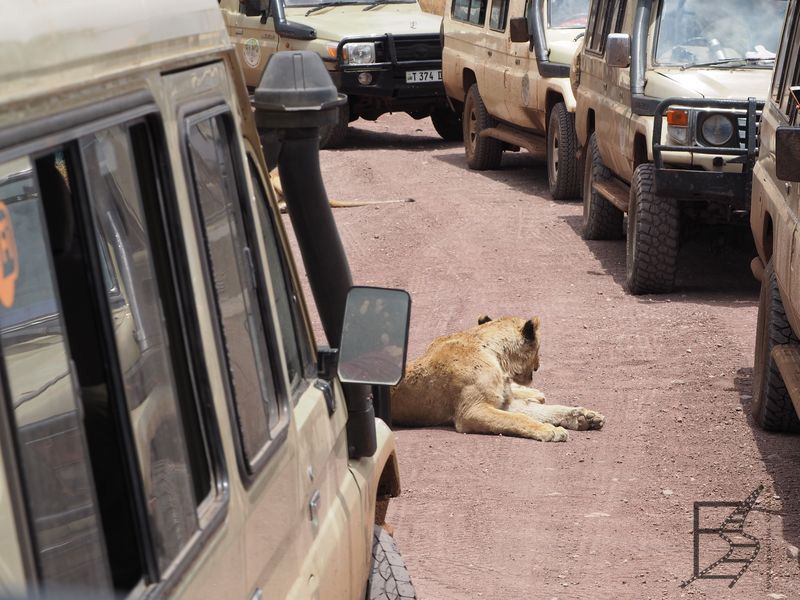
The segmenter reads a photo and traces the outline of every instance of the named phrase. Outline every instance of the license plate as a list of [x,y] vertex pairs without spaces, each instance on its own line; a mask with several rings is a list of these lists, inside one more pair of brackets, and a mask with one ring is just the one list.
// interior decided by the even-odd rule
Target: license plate
[[406,72],[406,83],[440,82],[442,82],[442,69],[437,70],[431,70],[409,71]]

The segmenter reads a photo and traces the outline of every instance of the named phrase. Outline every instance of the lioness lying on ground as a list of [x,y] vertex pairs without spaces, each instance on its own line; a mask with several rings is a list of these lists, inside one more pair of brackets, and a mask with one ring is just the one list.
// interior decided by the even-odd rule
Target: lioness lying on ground
[[482,316],[478,326],[462,332],[438,338],[431,343],[424,355],[409,365],[404,380],[393,389],[391,397],[392,417],[395,423],[403,425],[429,426],[454,424],[457,432],[513,435],[543,441],[567,441],[567,429],[577,430],[600,429],[606,420],[603,415],[583,408],[544,404],[544,394],[528,386],[539,366],[540,322],[538,317],[528,320],[508,316],[494,321]]

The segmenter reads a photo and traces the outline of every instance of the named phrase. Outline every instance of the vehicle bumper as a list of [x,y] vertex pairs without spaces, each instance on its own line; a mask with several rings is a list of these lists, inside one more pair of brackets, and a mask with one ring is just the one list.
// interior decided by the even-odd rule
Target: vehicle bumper
[[[763,104],[752,98],[744,101],[706,99],[670,98],[661,102],[655,110],[653,126],[653,160],[655,167],[655,187],[659,195],[674,197],[686,201],[720,202],[726,204],[733,213],[745,213],[749,210],[750,200],[749,193],[753,166],[758,152],[756,132]],[[667,109],[674,106],[707,111],[717,110],[736,113],[740,122],[744,120],[737,144],[726,147],[713,147],[694,145],[671,145],[663,143],[663,124]]]
[[[406,72],[413,70],[436,70],[441,71],[441,62],[439,65],[422,69],[404,68],[385,68],[381,69],[368,66],[361,68],[348,67],[348,69],[337,74],[334,82],[339,90],[349,96],[367,96],[386,99],[409,100],[444,100],[445,96],[443,82],[406,83]],[[372,80],[370,84],[366,85],[359,82],[358,78],[361,73],[370,73]]]
[[749,209],[750,198],[748,193],[750,180],[752,175],[750,170],[743,172],[698,171],[686,169],[662,168],[656,168],[655,175],[655,185],[656,191],[659,195],[673,197],[683,200],[716,201],[728,203],[733,211]]

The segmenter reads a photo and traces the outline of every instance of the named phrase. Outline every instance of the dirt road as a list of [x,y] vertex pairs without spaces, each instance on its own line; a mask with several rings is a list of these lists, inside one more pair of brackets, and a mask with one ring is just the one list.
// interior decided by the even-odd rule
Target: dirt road
[[[542,365],[533,382],[554,403],[581,405],[605,413],[608,422],[601,432],[573,433],[567,443],[549,444],[520,439],[458,434],[450,429],[410,429],[397,431],[404,493],[390,505],[388,517],[422,599],[779,598],[800,598],[800,568],[790,546],[800,546],[800,438],[761,433],[749,417],[758,287],[748,272],[751,249],[733,246],[712,233],[696,239],[683,252],[677,292],[670,296],[632,297],[624,292],[625,251],[623,242],[583,242],[580,237],[581,205],[549,199],[544,168],[524,154],[506,154],[501,171],[479,173],[466,170],[462,145],[442,143],[428,122],[393,115],[374,123],[357,122],[346,149],[322,152],[323,171],[331,198],[342,200],[376,199],[390,203],[335,211],[357,283],[405,287],[413,296],[410,356],[417,356],[434,337],[474,325],[479,314],[541,316],[543,323]],[[732,589],[725,580],[701,580],[681,589],[693,568],[693,502],[698,501],[742,501],[761,484],[763,489],[745,528],[761,543],[757,558]],[[723,555],[728,546],[714,535],[701,536],[701,568]],[[718,509],[702,526],[715,527],[731,509]]]

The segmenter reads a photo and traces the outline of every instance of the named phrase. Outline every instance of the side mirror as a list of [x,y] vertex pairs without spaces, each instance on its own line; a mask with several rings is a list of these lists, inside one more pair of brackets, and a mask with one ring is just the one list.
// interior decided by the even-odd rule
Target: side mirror
[[608,35],[606,46],[606,61],[609,67],[625,68],[629,67],[631,62],[631,38],[629,34],[617,33],[612,33]]
[[509,28],[510,26],[510,38],[513,43],[527,42],[530,40],[530,36],[526,17],[516,17],[510,19]]
[[411,301],[410,295],[405,290],[367,287],[352,287],[348,293],[339,350],[338,375],[341,382],[380,385],[395,385],[403,378],[405,368]]
[[800,127],[779,127],[776,131],[775,147],[776,175],[780,180],[788,182],[800,182]]

